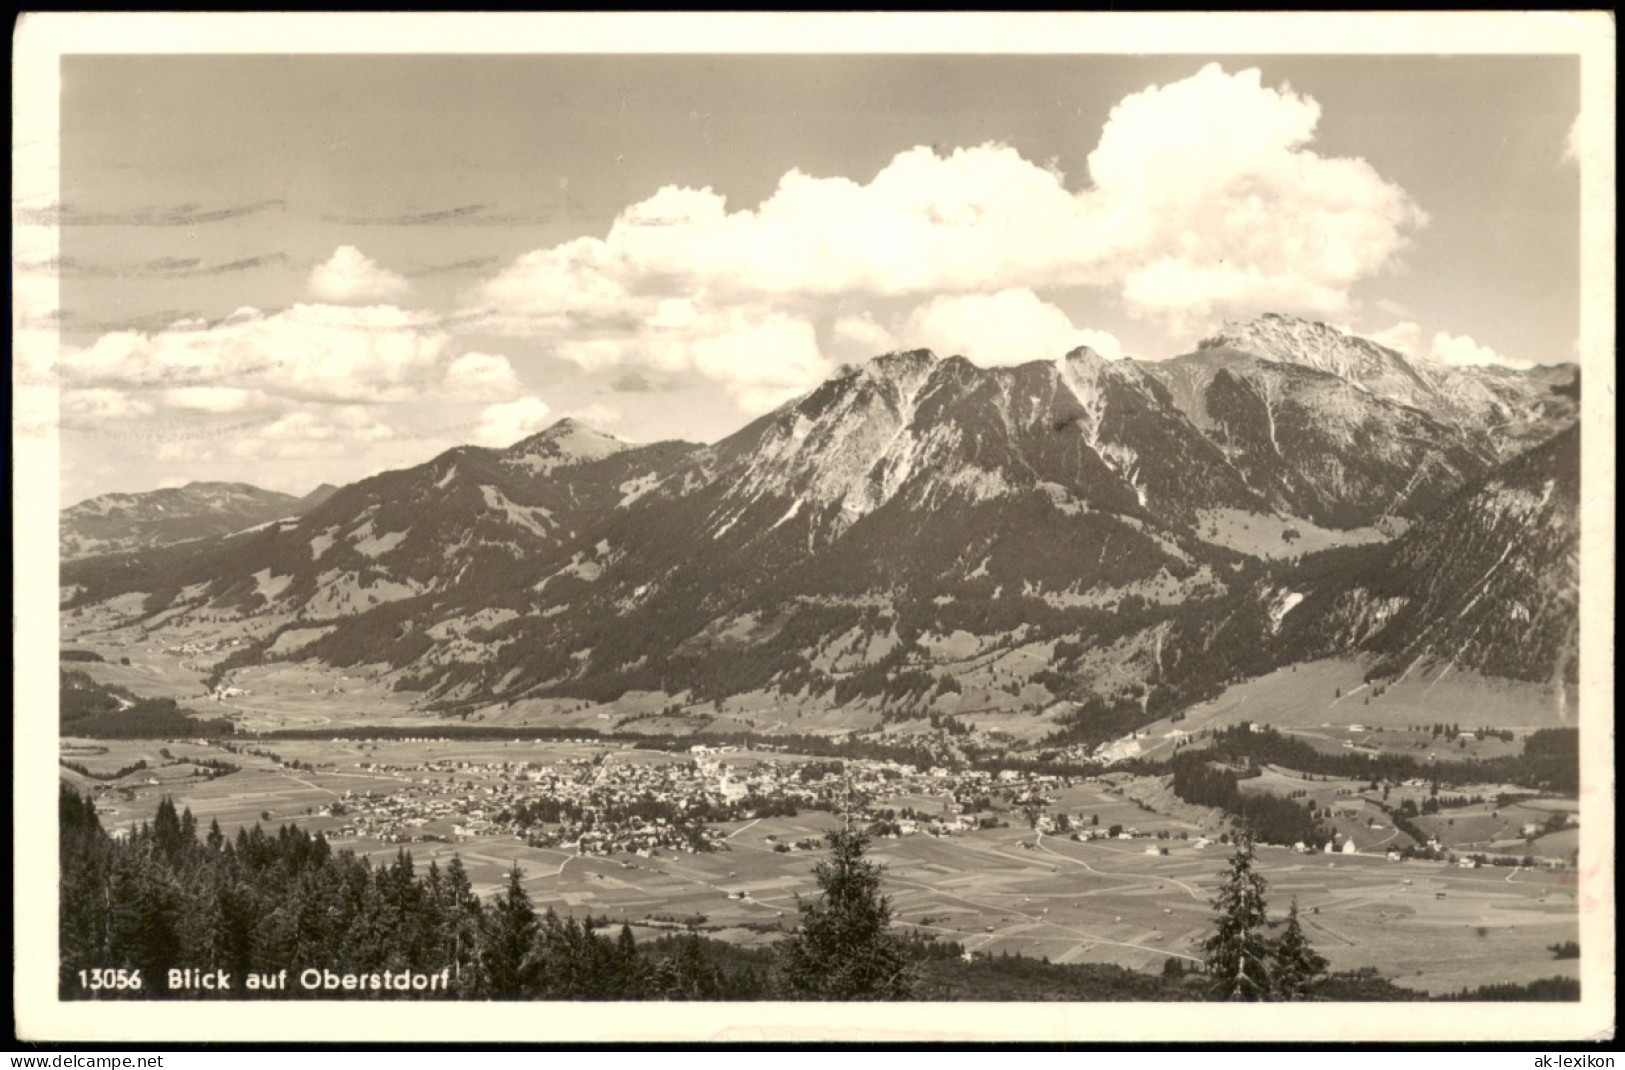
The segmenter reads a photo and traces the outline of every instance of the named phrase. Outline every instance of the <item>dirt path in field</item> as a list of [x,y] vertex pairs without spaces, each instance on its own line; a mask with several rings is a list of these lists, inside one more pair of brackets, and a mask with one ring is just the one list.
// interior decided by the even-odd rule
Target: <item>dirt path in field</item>
[[1032,924],[1050,927],[1079,938],[1088,943],[1122,947],[1145,951],[1152,954],[1180,958],[1195,962],[1203,961],[1196,957],[1180,952],[1127,941],[1115,940],[1071,926],[1052,921],[1041,915],[1028,914],[1013,908],[982,902],[939,888],[891,876],[887,880],[894,885],[909,887],[970,905],[982,910],[994,911],[1019,917]]
[[1039,833],[1037,841],[1038,847],[1053,856],[1083,866],[1087,871],[1100,876],[1141,882],[1164,881],[1182,888],[1197,901],[1206,903],[1207,899],[1190,885],[1176,878],[1158,874],[1130,874],[1119,871],[1100,871],[1084,860],[1055,851],[1043,842],[1043,834]]

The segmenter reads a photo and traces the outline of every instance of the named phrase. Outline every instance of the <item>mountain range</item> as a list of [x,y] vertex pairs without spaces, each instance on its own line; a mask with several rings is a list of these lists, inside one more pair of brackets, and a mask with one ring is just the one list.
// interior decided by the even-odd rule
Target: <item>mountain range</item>
[[110,493],[87,499],[61,511],[58,546],[64,560],[159,546],[232,533],[246,527],[284,517],[297,516],[325,500],[338,488],[326,483],[302,498],[240,483],[192,482],[184,486],[141,493]]
[[922,350],[890,353],[853,367],[714,444],[629,444],[569,419],[503,450],[461,446],[413,468],[383,473],[177,547],[149,545],[63,564],[67,608],[139,592],[151,628],[204,619],[244,637],[215,673],[270,660],[307,660],[375,672],[444,715],[506,723],[540,722],[591,703],[623,703],[645,730],[694,730],[725,723],[798,730],[906,729],[933,716],[1032,722],[1062,738],[1101,739],[1209,696],[1229,682],[1311,657],[1362,656],[1378,675],[1458,669],[1558,686],[1575,679],[1579,380],[1573,365],[1524,369],[1453,367],[1415,359],[1325,325],[1273,314],[1225,328],[1191,352],[1165,361],[1107,360],[1089,350],[996,369]]

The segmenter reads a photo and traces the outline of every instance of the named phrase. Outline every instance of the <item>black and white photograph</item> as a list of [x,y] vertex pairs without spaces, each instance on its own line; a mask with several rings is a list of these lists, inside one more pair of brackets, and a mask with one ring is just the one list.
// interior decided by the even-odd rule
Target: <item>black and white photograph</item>
[[1614,22],[1604,13],[1483,15],[33,16],[17,30],[12,282],[17,1030],[40,1040],[403,1040],[456,1034],[495,1040],[1509,1040],[1613,1035]]

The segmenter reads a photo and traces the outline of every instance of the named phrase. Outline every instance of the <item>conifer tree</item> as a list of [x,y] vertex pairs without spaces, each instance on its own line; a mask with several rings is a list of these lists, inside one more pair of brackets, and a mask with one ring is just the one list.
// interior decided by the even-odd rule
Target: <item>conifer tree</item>
[[179,927],[182,902],[180,889],[153,852],[119,859],[113,866],[109,883],[109,944],[117,964],[140,969],[149,983],[173,963],[180,945]]
[[1235,851],[1213,904],[1218,913],[1216,930],[1203,944],[1212,991],[1220,998],[1231,1000],[1264,1000],[1271,997],[1273,988],[1270,972],[1271,946],[1266,934],[1268,924],[1265,880],[1254,868],[1253,842],[1250,833],[1241,833],[1236,839]]
[[801,926],[783,942],[781,954],[785,987],[790,995],[804,999],[849,1000],[907,999],[913,994],[913,968],[898,937],[890,931],[891,911],[889,899],[880,893],[882,867],[863,858],[870,839],[864,832],[849,827],[827,833],[832,858],[815,866],[815,877],[822,892],[816,901],[800,903]]
[[446,868],[444,880],[441,939],[445,957],[453,968],[453,985],[460,992],[468,991],[477,978],[478,951],[482,913],[481,904],[473,892],[470,879],[459,856],[453,855]]
[[162,798],[156,812],[152,828],[153,842],[158,851],[162,853],[166,859],[174,859],[181,851],[185,845],[182,824],[171,797],[166,795]]
[[1293,899],[1283,932],[1272,948],[1272,971],[1277,998],[1288,1000],[1299,1000],[1307,998],[1318,980],[1324,977],[1329,962],[1310,946],[1301,928],[1297,900]]
[[486,913],[481,963],[483,975],[482,994],[490,999],[516,999],[531,996],[537,969],[535,948],[538,926],[537,916],[528,895],[522,887],[520,867],[516,863],[510,870],[508,884],[503,894],[495,897]]
[[691,934],[681,940],[675,953],[659,962],[653,972],[651,987],[661,998],[675,1000],[692,1000],[714,998],[718,993],[718,979],[715,971],[707,962],[698,937]]
[[628,925],[623,924],[616,942],[614,960],[616,994],[628,998],[634,997],[641,993],[643,986],[643,976],[642,963],[632,931]]

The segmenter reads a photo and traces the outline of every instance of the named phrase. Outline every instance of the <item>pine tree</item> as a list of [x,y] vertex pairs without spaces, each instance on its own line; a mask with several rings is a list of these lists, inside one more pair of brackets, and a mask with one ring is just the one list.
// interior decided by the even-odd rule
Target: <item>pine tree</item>
[[118,858],[112,870],[109,885],[110,912],[109,921],[110,964],[124,965],[140,969],[149,984],[174,962],[180,947],[181,890],[170,873],[150,851]]
[[1315,984],[1325,975],[1329,963],[1310,946],[1301,928],[1297,900],[1293,899],[1283,932],[1272,948],[1271,963],[1277,998],[1288,1000],[1307,999]]
[[442,921],[440,937],[444,958],[453,968],[453,987],[461,993],[472,989],[479,973],[477,966],[482,914],[480,902],[473,892],[470,879],[459,856],[453,855],[445,870],[443,889],[444,904],[440,914]]
[[1268,925],[1265,880],[1254,868],[1253,842],[1250,834],[1242,833],[1236,839],[1236,848],[1213,905],[1218,913],[1216,931],[1203,943],[1211,987],[1215,995],[1228,1000],[1263,1000],[1271,997],[1273,989],[1270,973],[1270,943],[1266,935]]
[[913,968],[898,937],[890,931],[891,911],[889,899],[880,894],[882,867],[863,858],[870,838],[861,831],[846,827],[826,834],[833,856],[815,866],[815,878],[822,891],[817,900],[800,904],[801,926],[782,943],[782,969],[787,992],[796,998],[836,1000],[883,1000],[911,998],[914,984]]
[[182,824],[171,797],[166,795],[162,799],[157,809],[152,827],[154,844],[159,852],[168,860],[174,860],[185,845]]
[[529,895],[522,888],[520,868],[515,864],[510,871],[508,885],[504,893],[496,897],[485,915],[485,926],[481,962],[483,976],[482,995],[492,999],[516,999],[531,996],[538,968],[534,949],[539,925]]
[[643,992],[643,970],[635,939],[629,926],[623,924],[616,942],[614,960],[616,994],[626,998],[634,998]]
[[680,940],[676,951],[656,964],[651,981],[652,990],[661,998],[671,1000],[692,1000],[714,998],[719,994],[719,978],[716,970],[707,963],[699,938],[692,933]]

